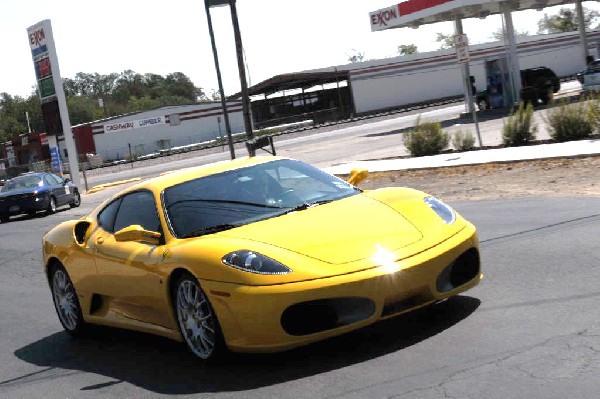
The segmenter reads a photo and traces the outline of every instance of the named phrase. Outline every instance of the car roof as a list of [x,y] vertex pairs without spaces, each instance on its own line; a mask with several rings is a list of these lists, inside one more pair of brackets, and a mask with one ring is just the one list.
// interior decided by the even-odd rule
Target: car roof
[[47,172],[26,172],[21,174],[20,174],[12,178],[10,180],[22,177],[35,176],[41,177],[47,174]]

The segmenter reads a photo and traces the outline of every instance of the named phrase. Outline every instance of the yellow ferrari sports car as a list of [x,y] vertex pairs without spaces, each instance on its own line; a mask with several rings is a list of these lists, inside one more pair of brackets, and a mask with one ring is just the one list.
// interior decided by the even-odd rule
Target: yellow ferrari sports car
[[211,359],[226,351],[264,352],[284,350],[345,333],[445,299],[474,287],[482,278],[476,228],[439,199],[409,188],[384,188],[365,192],[347,182],[300,161],[278,157],[255,157],[216,163],[174,172],[138,183],[105,201],[87,216],[58,225],[43,237],[43,261],[58,317],[66,332],[77,337],[94,323],[152,333],[183,342],[200,359]]

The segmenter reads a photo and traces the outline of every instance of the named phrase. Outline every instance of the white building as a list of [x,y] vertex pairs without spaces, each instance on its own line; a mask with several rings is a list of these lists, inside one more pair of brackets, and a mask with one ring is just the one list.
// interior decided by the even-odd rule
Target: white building
[[[157,109],[115,117],[92,123],[91,130],[96,152],[104,161],[125,159],[129,157],[130,151],[132,155],[137,157],[157,152],[161,150],[205,142],[220,138],[226,139],[226,132],[222,109],[220,101],[187,105],[162,107]],[[227,101],[227,108],[232,134],[245,132],[241,101]]]
[[[319,69],[303,72],[319,72],[348,71],[348,79],[356,114],[360,114],[443,98],[461,95],[464,91],[462,73],[454,49],[427,52]],[[577,32],[522,37],[518,38],[517,50],[521,69],[543,66],[551,68],[559,77],[573,75],[581,70],[581,56],[580,39]],[[485,62],[506,57],[507,49],[502,41],[469,46],[470,54],[470,73],[477,80],[475,84],[478,91],[486,89],[486,81]],[[597,48],[600,44],[600,31],[587,32],[589,51],[595,58],[599,56]]]

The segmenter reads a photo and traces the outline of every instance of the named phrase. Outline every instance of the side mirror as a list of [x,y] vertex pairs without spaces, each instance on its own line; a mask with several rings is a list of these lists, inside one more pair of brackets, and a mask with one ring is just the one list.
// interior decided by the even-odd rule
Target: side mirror
[[347,182],[355,186],[356,186],[367,177],[368,173],[369,172],[365,169],[353,169],[350,174],[350,175],[347,180]]
[[64,178],[64,184],[66,184],[72,181],[71,180],[70,178],[69,178]]
[[143,227],[139,225],[130,225],[120,230],[114,234],[114,236],[117,242],[129,242],[127,241],[145,242],[150,243],[154,245],[158,245],[162,236],[160,233],[143,229]]

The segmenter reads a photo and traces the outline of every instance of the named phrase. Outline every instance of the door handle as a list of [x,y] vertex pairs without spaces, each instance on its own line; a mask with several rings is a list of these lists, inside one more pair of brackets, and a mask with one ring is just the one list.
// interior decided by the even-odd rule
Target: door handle
[[104,240],[104,238],[102,237],[98,237],[96,240],[96,244],[103,244]]

